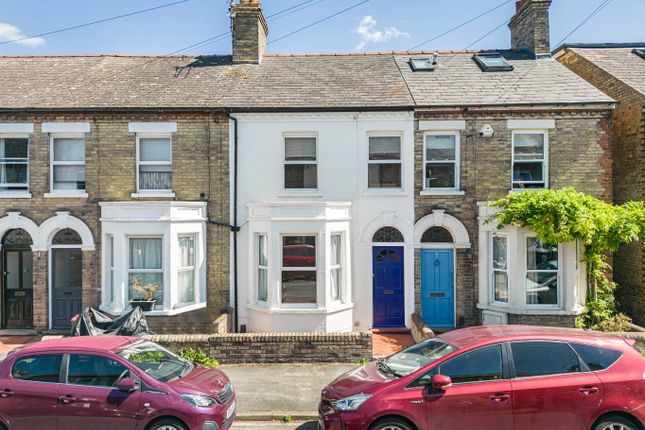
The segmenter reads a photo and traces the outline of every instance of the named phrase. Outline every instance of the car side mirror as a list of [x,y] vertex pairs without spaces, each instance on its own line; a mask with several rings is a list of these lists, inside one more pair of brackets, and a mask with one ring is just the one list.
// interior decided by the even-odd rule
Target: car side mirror
[[431,385],[433,389],[438,390],[444,391],[451,387],[452,385],[452,381],[450,377],[445,375],[433,375],[431,379]]
[[117,385],[118,390],[125,392],[132,392],[136,390],[137,388],[137,381],[133,378],[125,378],[120,381]]

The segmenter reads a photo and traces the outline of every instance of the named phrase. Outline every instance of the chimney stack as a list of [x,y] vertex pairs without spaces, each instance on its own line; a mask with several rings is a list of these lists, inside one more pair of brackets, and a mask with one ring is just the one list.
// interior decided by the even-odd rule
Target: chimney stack
[[550,40],[549,9],[551,4],[551,0],[518,0],[516,3],[516,12],[509,24],[511,32],[511,45],[513,49],[525,49],[530,51],[537,56],[550,55]]
[[232,39],[233,45],[233,64],[260,64],[263,56],[266,51],[266,44],[268,32],[268,28],[259,0],[239,0],[239,4],[231,2],[230,8]]

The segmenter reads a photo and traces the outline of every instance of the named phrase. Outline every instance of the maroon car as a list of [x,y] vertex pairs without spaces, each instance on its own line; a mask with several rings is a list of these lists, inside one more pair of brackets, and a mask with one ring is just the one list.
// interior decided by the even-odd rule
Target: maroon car
[[12,352],[0,364],[0,430],[40,430],[45,428],[63,430],[225,430],[231,426],[235,416],[235,392],[227,376],[218,370],[195,365],[152,342],[132,337],[101,336],[97,337],[78,337],[34,343]]
[[632,347],[634,342],[606,334],[569,329],[506,325],[474,327],[450,332],[410,347],[388,358],[367,364],[340,377],[323,390],[320,406],[320,426],[326,430],[501,430],[642,430],[645,422],[645,359]]

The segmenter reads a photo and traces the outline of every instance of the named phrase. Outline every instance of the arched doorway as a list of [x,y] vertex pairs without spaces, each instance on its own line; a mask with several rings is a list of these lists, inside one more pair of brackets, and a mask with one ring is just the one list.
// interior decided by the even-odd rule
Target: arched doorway
[[33,256],[31,248],[33,241],[29,233],[21,228],[8,230],[2,239],[2,264],[3,268],[2,285],[2,327],[10,329],[33,328]]
[[67,329],[71,327],[71,318],[76,314],[80,313],[82,309],[82,240],[80,236],[75,230],[67,228],[59,231],[53,236],[51,246],[51,272],[50,276],[51,320],[51,329]]
[[385,226],[376,231],[372,237],[373,247],[373,327],[378,328],[399,328],[405,326],[404,287],[404,249],[402,245],[405,240],[403,235],[397,228],[390,226]]
[[421,295],[421,315],[423,319],[430,327],[439,328],[451,328],[455,326],[455,292],[454,283],[455,275],[454,271],[455,267],[454,250],[453,246],[454,240],[452,234],[445,228],[441,226],[433,226],[424,231],[421,240],[422,247],[427,246],[421,249],[420,260]]

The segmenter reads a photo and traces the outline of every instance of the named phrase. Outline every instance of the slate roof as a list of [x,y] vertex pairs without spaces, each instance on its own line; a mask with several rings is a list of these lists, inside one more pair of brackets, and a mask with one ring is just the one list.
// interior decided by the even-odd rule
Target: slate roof
[[437,69],[432,72],[412,72],[407,62],[411,56],[430,55],[426,53],[323,54],[319,55],[266,55],[261,65],[231,65],[231,56],[127,56],[113,55],[0,57],[0,110],[164,109],[256,109],[260,110],[373,109],[407,109],[419,106],[456,106],[486,104],[598,103],[613,101],[553,59],[535,60],[520,52],[508,53],[509,59],[516,69],[512,72],[483,73],[471,58],[474,52],[441,52]]
[[634,44],[596,44],[565,45],[564,47],[588,60],[642,94],[645,95],[645,59],[632,52],[636,48],[645,49],[645,43],[636,43]]

